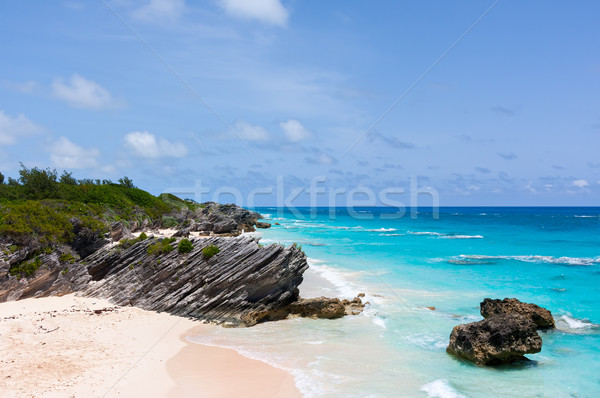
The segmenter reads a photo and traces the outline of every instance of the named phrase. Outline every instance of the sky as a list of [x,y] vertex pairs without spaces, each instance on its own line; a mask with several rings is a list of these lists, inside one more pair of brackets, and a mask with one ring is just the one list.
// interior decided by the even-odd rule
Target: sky
[[600,206],[600,26],[598,1],[420,1],[178,0],[8,1],[0,1],[0,173],[17,178],[20,165],[71,171],[76,178],[117,179],[125,175],[151,193],[172,192],[201,201],[213,199],[245,205],[393,205],[584,206]]

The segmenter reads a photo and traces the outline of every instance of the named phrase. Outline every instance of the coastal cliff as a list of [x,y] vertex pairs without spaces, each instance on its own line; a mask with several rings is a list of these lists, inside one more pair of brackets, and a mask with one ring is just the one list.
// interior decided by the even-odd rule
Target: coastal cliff
[[[86,184],[72,185],[55,183],[54,190],[31,194],[23,189],[27,186],[1,187],[0,198],[0,302],[36,297],[59,296],[76,292],[84,296],[104,298],[118,305],[131,306],[198,319],[230,326],[251,326],[260,322],[284,319],[292,315],[319,318],[335,318],[360,312],[364,306],[358,297],[351,303],[334,298],[300,299],[298,287],[308,266],[305,254],[295,244],[287,247],[276,244],[261,246],[259,239],[240,234],[260,228],[269,228],[270,224],[258,221],[262,215],[231,204],[226,205],[210,202],[200,204],[165,194],[155,197],[139,189],[115,184],[94,185]],[[51,197],[40,201],[36,195]],[[42,173],[38,170],[25,170],[29,173]]]

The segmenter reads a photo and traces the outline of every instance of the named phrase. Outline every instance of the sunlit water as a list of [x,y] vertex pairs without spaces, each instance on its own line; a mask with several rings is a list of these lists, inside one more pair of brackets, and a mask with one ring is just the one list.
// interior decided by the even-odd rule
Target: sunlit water
[[[386,209],[365,209],[351,217],[346,210],[303,210],[301,214],[270,208],[257,209],[273,223],[272,229],[261,231],[262,243],[300,244],[310,259],[311,266],[301,290],[303,297],[323,295],[351,298],[363,291],[371,304],[362,315],[335,320],[315,320],[299,319],[269,323],[243,329],[216,329],[211,335],[190,337],[197,342],[234,348],[243,354],[291,371],[300,390],[308,397],[600,397],[600,313],[600,208],[442,208],[439,219],[434,219],[431,212],[421,211],[415,220],[407,216],[400,218]],[[485,297],[516,297],[523,301],[534,302],[551,310],[557,322],[557,331],[542,332],[543,346],[541,354],[529,355],[530,363],[493,368],[478,367],[458,360],[445,352],[451,330],[457,324],[480,320],[479,303]]]

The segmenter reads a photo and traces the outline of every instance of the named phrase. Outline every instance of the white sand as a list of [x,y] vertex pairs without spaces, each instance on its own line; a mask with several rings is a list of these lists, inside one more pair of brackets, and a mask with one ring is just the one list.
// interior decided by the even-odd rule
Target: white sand
[[0,397],[230,397],[296,397],[300,395],[293,383],[292,375],[263,363],[246,358],[231,350],[188,343],[184,338],[192,327],[195,335],[202,333],[202,329],[218,326],[200,324],[191,320],[129,307],[115,307],[105,300],[68,296],[24,300],[0,304]]

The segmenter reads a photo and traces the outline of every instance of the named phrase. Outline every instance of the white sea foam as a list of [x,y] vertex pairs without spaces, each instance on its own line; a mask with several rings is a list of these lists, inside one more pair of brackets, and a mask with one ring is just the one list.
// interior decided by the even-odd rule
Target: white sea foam
[[357,285],[349,280],[349,275],[346,275],[345,273],[327,265],[317,265],[314,259],[308,259],[309,266],[321,277],[325,279],[333,285],[334,285],[341,297],[347,299],[353,299],[360,292],[365,291],[364,287]]
[[448,239],[482,239],[485,237],[481,235],[444,235],[446,236],[441,236],[441,238]]
[[536,263],[564,264],[569,265],[591,265],[600,264],[600,257],[591,258],[587,257],[559,257],[536,255],[499,255],[495,256],[487,255],[466,255],[462,254],[451,259],[453,260],[479,261],[492,260],[513,260],[525,262]]
[[422,386],[421,390],[427,393],[429,398],[465,398],[465,396],[457,392],[446,379],[438,379],[433,381]]
[[449,234],[437,232],[425,231],[408,231],[408,234],[420,236],[430,236],[445,239],[482,239],[485,237],[481,235],[452,234]]
[[445,350],[448,344],[448,341],[443,339],[438,336],[431,334],[424,333],[420,333],[406,337],[407,341],[412,344],[421,348],[428,350],[432,350],[436,351]]
[[377,236],[404,236],[407,234],[399,233],[382,233]]
[[381,228],[377,229],[370,229],[367,231],[372,232],[390,232],[397,231],[397,229],[393,228]]
[[569,333],[586,333],[592,330],[600,330],[600,325],[593,323],[586,319],[579,319],[571,316],[571,314],[565,314],[556,319],[556,328],[561,331]]
[[595,218],[598,216],[588,215],[576,215],[573,217],[580,218]]

